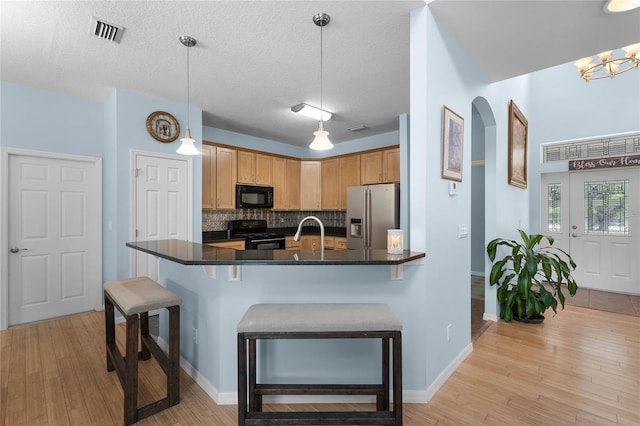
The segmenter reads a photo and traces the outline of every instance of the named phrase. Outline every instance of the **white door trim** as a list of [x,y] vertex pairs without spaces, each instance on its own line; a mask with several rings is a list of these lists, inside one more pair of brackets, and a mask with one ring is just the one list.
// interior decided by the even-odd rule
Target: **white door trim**
[[[8,290],[9,286],[8,269],[9,243],[8,238],[9,202],[8,198],[9,190],[9,172],[8,168],[10,155],[21,155],[54,159],[70,160],[94,164],[96,168],[96,191],[98,195],[98,222],[102,228],[102,159],[97,157],[84,156],[15,148],[0,148],[0,199],[1,203],[0,210],[0,330],[5,330],[8,325],[9,308],[8,303]],[[98,273],[100,283],[102,283],[102,232],[98,232],[95,243],[100,265]],[[97,291],[93,304],[96,311],[102,308],[102,291]]]
[[[188,219],[187,228],[187,233],[190,239],[192,239],[193,229],[193,157],[187,156],[137,150],[130,150],[130,234],[129,241],[136,241],[135,231],[136,227],[137,219],[136,203],[137,197],[137,188],[135,176],[135,167],[137,163],[137,156],[143,156],[182,161],[187,162],[187,215]],[[130,255],[129,259],[130,265],[130,276],[134,276],[136,267],[136,250],[130,250]]]

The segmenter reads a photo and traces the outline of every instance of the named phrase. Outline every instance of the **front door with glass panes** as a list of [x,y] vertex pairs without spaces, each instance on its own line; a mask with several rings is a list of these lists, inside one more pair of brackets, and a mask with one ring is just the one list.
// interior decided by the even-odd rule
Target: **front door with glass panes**
[[544,174],[541,181],[542,215],[542,233],[552,235],[557,241],[555,245],[569,252],[576,262],[577,266],[574,276],[580,287],[623,293],[640,295],[640,168],[622,168],[597,171]]

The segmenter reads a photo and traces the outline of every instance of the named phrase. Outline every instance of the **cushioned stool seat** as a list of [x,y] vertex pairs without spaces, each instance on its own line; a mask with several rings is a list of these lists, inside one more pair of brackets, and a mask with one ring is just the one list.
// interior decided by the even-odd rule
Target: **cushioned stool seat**
[[[105,309],[106,349],[107,371],[116,370],[124,392],[124,424],[129,425],[171,406],[178,404],[180,399],[179,392],[180,298],[146,276],[108,282],[104,286]],[[140,408],[137,407],[138,389],[138,359],[149,359],[152,354],[167,376],[167,397]],[[169,312],[169,352],[167,356],[149,334],[148,312],[165,307]],[[115,306],[126,320],[126,337],[125,358],[116,345],[115,335]],[[141,350],[138,352],[138,337],[140,329]]]
[[[314,425],[319,424],[345,425],[355,424],[402,425],[402,371],[401,338],[402,323],[386,304],[326,304],[260,304],[251,306],[238,324],[238,403],[239,425],[300,424]],[[380,338],[382,343],[382,384],[271,384],[257,383],[257,362],[256,339],[336,339],[340,338]],[[263,395],[376,395],[376,411],[302,412],[262,412],[262,399]],[[390,342],[392,343],[393,361],[393,410],[389,412],[390,402]]]

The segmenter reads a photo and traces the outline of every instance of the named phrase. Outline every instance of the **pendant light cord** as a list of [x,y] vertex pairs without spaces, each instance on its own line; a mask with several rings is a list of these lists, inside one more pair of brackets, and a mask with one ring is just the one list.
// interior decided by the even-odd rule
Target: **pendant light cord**
[[321,32],[321,43],[320,54],[321,52],[320,59],[320,110],[321,110],[320,114],[320,118],[321,124],[324,120],[323,119],[323,28],[324,24],[320,26]]
[[189,58],[189,54],[190,46],[187,46],[187,123],[187,128],[190,128],[190,110],[189,106],[190,102],[190,86],[189,65],[190,61]]

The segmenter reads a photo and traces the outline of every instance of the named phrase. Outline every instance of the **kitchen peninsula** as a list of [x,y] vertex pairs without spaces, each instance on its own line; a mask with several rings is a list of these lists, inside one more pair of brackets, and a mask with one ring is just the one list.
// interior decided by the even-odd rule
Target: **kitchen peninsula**
[[167,260],[185,265],[298,265],[399,265],[425,257],[424,253],[406,251],[402,254],[389,254],[383,249],[345,250],[306,251],[292,250],[238,250],[210,246],[183,240],[159,240],[155,241],[128,242],[126,246]]
[[[181,298],[181,365],[218,404],[237,404],[237,379],[236,326],[250,306],[259,303],[386,303],[396,313],[403,324],[403,379],[406,401],[424,401],[422,393],[410,391],[425,388],[425,338],[422,320],[424,307],[421,301],[427,298],[428,286],[414,279],[425,258],[425,253],[406,251],[399,255],[387,254],[386,250],[252,250],[236,250],[181,240],[158,240],[126,243],[133,255],[152,255],[159,258],[157,282]],[[261,342],[259,349],[270,361],[268,366],[259,366],[259,381],[277,383],[307,380],[314,383],[364,383],[376,381],[379,367],[380,343],[369,339],[354,339],[343,341],[290,340]],[[160,320],[163,325],[167,320],[166,312],[160,311]],[[160,338],[166,341],[167,337],[162,326]]]

